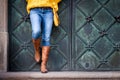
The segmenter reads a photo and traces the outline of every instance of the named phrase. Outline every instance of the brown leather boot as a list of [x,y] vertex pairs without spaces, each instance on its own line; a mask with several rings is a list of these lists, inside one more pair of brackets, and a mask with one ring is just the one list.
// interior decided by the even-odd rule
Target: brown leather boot
[[32,39],[32,40],[34,46],[35,54],[35,58],[36,62],[39,62],[40,60],[40,41],[42,40],[38,39]]
[[50,50],[50,46],[43,46],[42,49],[42,57],[41,70],[42,73],[47,73],[47,71],[48,71],[46,67],[48,59],[48,57]]

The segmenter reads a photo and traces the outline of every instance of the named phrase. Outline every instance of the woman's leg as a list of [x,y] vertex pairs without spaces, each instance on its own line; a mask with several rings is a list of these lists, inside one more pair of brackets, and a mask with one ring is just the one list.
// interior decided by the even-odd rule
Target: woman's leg
[[42,29],[42,46],[50,46],[50,38],[53,24],[53,13],[51,8],[49,12],[49,9],[47,13],[47,9],[44,15],[43,13],[43,19],[42,26],[43,24]]
[[37,9],[33,9],[32,11],[31,9],[30,15],[30,19],[32,27],[32,41],[34,46],[35,54],[35,58],[36,62],[39,62],[40,60],[40,42],[41,40],[40,39],[41,27],[40,28],[41,24],[41,18],[39,14],[38,15],[38,10]]
[[50,37],[52,29],[53,21],[53,14],[51,8],[49,12],[49,10],[45,12],[46,13],[42,16],[44,17],[43,20],[42,33],[42,57],[41,70],[42,73],[46,73],[47,72],[47,68],[46,68],[48,57],[50,50]]

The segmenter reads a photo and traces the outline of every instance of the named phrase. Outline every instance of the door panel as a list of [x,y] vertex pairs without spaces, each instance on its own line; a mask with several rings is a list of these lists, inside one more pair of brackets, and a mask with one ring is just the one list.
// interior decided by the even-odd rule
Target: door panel
[[[120,8],[119,10],[120,4],[119,6],[120,2],[119,0],[62,0],[62,1],[59,5],[59,14],[60,20],[61,22],[59,27],[54,27],[53,25],[53,30],[51,36],[51,42],[52,44],[50,53],[47,66],[49,70],[54,71],[66,71],[64,70],[72,71],[70,70],[76,71],[83,70],[81,71],[88,70],[120,70]],[[25,8],[26,4],[25,0],[8,0],[8,6],[9,12],[8,17],[8,21],[9,37],[10,35],[9,42],[9,60],[8,58],[9,71],[39,71],[40,67],[40,65],[35,62],[34,57],[34,50],[33,45],[31,39],[31,26],[30,21]]]
[[[12,71],[39,71],[40,67],[40,65],[35,62],[34,57],[34,50],[33,45],[31,39],[31,25],[29,20],[29,16],[27,14],[25,7],[26,7],[26,3],[25,0],[9,0],[9,31],[10,41],[9,58],[9,70]],[[70,23],[69,18],[70,14],[67,12],[70,12],[70,1],[68,0],[64,0],[60,3],[59,8],[60,6],[59,14],[61,22],[60,26],[58,28],[53,26],[53,31],[51,37],[51,42],[52,44],[50,53],[48,63],[48,69],[51,70],[70,70],[70,55],[69,57],[70,52],[70,48],[71,48],[70,44],[71,35],[69,34],[70,32],[70,28],[68,24]]]
[[120,32],[118,32],[120,29],[120,24],[118,20],[115,18],[118,18],[120,10],[118,7],[120,7],[120,5],[118,5],[120,2],[120,1],[116,0],[77,0],[73,2],[73,22],[72,31],[73,29],[72,35],[73,39],[72,40],[73,44],[72,51],[73,49],[72,55],[74,56],[73,59],[74,66],[73,67],[74,70],[120,70],[120,55],[119,48],[118,46],[120,45],[119,42],[120,42],[119,38],[120,36]]

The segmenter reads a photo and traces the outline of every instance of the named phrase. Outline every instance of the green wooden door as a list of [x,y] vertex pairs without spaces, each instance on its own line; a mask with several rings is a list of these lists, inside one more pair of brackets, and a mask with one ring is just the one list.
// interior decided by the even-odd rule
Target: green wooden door
[[[28,15],[27,17],[26,7],[25,9],[26,4],[25,0],[9,0],[9,34],[10,38],[9,51],[9,70],[12,71],[39,71],[40,67],[39,64],[36,63],[34,59],[34,50],[31,39],[31,25],[29,19]],[[67,12],[70,12],[70,1],[68,0],[63,0],[63,2],[59,4],[60,9],[59,10],[59,14],[61,22],[60,26],[58,28],[53,26],[52,36],[51,38],[51,42],[52,44],[50,53],[49,57],[48,68],[50,70],[70,70],[70,66],[71,58],[70,60],[71,48],[71,33],[70,35],[71,28],[69,27],[70,25],[70,13]]]
[[73,3],[73,15],[72,23],[73,21],[72,30],[72,47],[73,65],[73,70],[120,70],[120,30],[120,1],[118,0],[74,0]]
[[[91,70],[120,70],[120,8],[119,10],[120,4],[120,0],[62,0],[62,1],[59,5],[59,14],[60,20],[61,22],[59,27],[53,27],[53,30],[51,40],[52,45],[49,57],[48,63],[47,65],[49,70],[54,71],[66,71]],[[39,64],[36,63],[34,59],[34,52],[32,43],[31,38],[31,26],[25,7],[26,5],[25,0],[8,0],[8,6],[9,12],[8,16],[9,18],[8,22],[9,36],[9,56],[8,67],[9,71],[39,71],[40,67],[39,68]]]

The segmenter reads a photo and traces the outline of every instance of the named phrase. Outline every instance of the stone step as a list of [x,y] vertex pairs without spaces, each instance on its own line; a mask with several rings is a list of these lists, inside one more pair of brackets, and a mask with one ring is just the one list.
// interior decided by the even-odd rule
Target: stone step
[[79,72],[81,71],[77,72],[70,71],[66,72],[50,72],[46,73],[34,72],[2,72],[4,73],[0,72],[0,80],[120,80],[120,71],[115,71],[117,72],[112,71],[102,72]]

